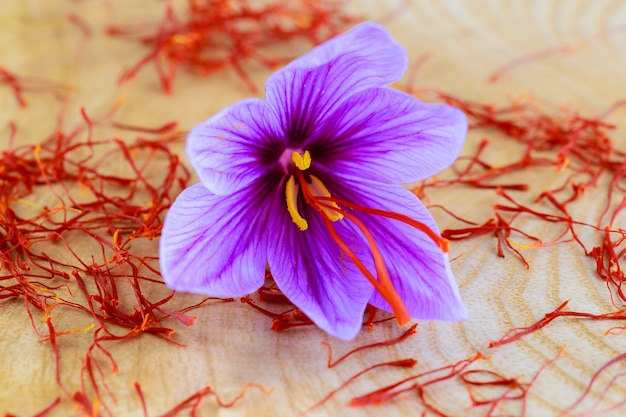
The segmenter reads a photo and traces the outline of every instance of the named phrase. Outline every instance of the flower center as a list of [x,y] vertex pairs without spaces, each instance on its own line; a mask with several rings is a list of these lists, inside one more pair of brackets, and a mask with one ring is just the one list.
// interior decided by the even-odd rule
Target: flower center
[[[294,172],[288,179],[286,185],[286,195],[287,209],[293,221],[302,232],[308,229],[308,222],[303,218],[298,210],[298,198],[301,191],[305,203],[315,209],[320,214],[331,237],[339,247],[390,305],[400,325],[406,325],[411,320],[405,305],[392,282],[385,264],[384,258],[372,234],[365,224],[354,212],[359,212],[364,214],[384,217],[400,221],[423,232],[433,240],[444,252],[448,251],[447,240],[438,235],[424,224],[403,214],[365,207],[333,197],[323,183],[315,176],[304,172],[310,168],[312,161],[309,151],[300,152],[292,150],[291,157],[291,162],[296,169],[288,170]],[[339,234],[332,223],[344,218],[349,221],[361,231],[370,249],[376,273],[372,273],[349,245]],[[285,168],[286,156],[280,157]]]
[[315,197],[331,197],[330,193],[321,180],[313,175],[305,176],[302,172],[307,170],[311,165],[311,157],[308,150],[302,154],[293,150],[291,157],[293,164],[297,168],[296,175],[298,181],[297,184],[293,174],[290,176],[286,184],[286,198],[288,211],[293,221],[302,232],[308,229],[308,222],[300,215],[297,205],[299,190],[302,189],[303,194],[307,203],[315,208],[331,221],[336,221],[344,217],[337,210],[339,207],[334,203],[330,203],[331,208],[326,206],[329,204],[315,204]]

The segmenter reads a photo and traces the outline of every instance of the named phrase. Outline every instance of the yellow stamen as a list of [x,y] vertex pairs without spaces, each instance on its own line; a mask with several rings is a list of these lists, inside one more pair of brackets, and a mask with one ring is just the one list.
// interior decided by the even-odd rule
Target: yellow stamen
[[290,176],[287,182],[286,187],[286,196],[287,208],[290,215],[293,221],[298,227],[301,231],[305,231],[308,227],[307,221],[302,217],[298,211],[297,205],[298,187],[296,184],[293,176]]
[[[330,193],[324,185],[321,180],[316,177],[312,175],[310,177],[312,181],[309,188],[314,197],[331,197]],[[325,206],[319,206],[331,221],[336,221],[342,219],[344,216],[339,211],[324,207]],[[339,207],[335,202],[329,201],[328,205],[330,205],[336,209],[339,209]]]
[[303,153],[305,154],[300,154],[299,152],[295,151],[292,152],[292,160],[296,167],[302,171],[306,170],[307,169],[311,166],[311,156],[308,150],[307,150]]

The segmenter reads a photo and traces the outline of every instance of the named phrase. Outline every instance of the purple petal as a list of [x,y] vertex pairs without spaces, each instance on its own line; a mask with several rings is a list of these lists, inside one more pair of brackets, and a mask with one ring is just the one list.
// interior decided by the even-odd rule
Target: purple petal
[[377,76],[382,77],[386,76],[388,81],[383,85],[388,85],[398,80],[403,74],[406,69],[407,63],[405,50],[388,32],[382,25],[374,22],[363,22],[350,30],[331,39],[319,45],[306,54],[290,62],[283,70],[308,69],[326,64],[339,56],[346,54],[356,54],[363,63],[367,63],[372,69],[377,71]]
[[[285,210],[276,212],[276,226],[272,228],[268,262],[275,281],[283,293],[320,328],[333,336],[347,340],[354,338],[361,328],[364,310],[374,288],[347,258],[332,239],[319,214],[306,206],[301,213],[308,222],[309,228],[303,232],[299,230]],[[359,253],[364,249],[359,247],[362,239],[354,233],[350,225],[337,222],[333,224],[345,242],[350,242],[355,252]],[[372,266],[366,261],[366,265]]]
[[338,109],[342,102],[352,95],[369,88],[386,86],[400,78],[405,71],[407,63],[406,52],[388,33],[382,26],[370,22],[357,26],[352,30],[325,43],[271,76],[266,85],[266,100],[277,114],[291,147],[298,147],[312,134],[319,123]]
[[263,283],[267,256],[266,245],[260,236],[265,220],[259,208],[263,204],[256,204],[259,200],[257,188],[245,189],[229,196],[218,196],[210,192],[201,184],[196,184],[184,190],[177,198],[167,214],[160,241],[160,262],[162,275],[168,286],[177,290],[219,296],[241,296],[257,290]]
[[309,147],[314,158],[335,171],[353,176],[387,183],[404,184],[421,180],[431,176],[449,166],[457,157],[463,145],[467,129],[467,122],[463,113],[459,110],[446,105],[428,104],[400,91],[380,88],[373,88],[353,95],[341,105],[340,109],[321,126]]
[[[464,319],[467,313],[458,291],[458,286],[449,266],[448,257],[426,234],[400,221],[369,214],[363,215],[358,216],[375,238],[384,259],[393,284],[406,306],[411,317],[419,319],[430,319],[456,321]],[[344,199],[359,205],[403,214],[423,223],[436,232],[435,222],[418,198],[402,186],[342,178],[338,183],[343,187],[336,192]],[[369,302],[384,310],[391,311],[390,306],[376,291]]]
[[276,116],[264,101],[257,99],[246,99],[224,109],[193,129],[187,138],[187,153],[196,172],[204,186],[217,195],[230,194],[243,188],[267,172],[272,166],[268,162],[275,162],[277,158],[272,159],[267,156],[277,152],[284,140],[277,124]]

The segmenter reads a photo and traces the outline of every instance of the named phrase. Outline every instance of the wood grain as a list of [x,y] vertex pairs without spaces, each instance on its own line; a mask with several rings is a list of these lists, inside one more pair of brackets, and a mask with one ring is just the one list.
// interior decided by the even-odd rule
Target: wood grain
[[[339,415],[346,416],[419,415],[420,408],[409,396],[375,408],[349,409],[344,405],[353,397],[412,374],[451,364],[477,352],[486,341],[497,339],[512,328],[532,324],[570,298],[570,309],[600,313],[614,310],[605,285],[593,273],[594,265],[574,243],[524,251],[531,266],[528,271],[516,257],[498,258],[492,237],[452,243],[453,268],[469,310],[469,319],[462,323],[419,322],[419,334],[401,345],[360,353],[333,369],[326,368],[326,352],[320,343],[329,337],[317,329],[271,333],[267,319],[239,303],[214,303],[194,312],[198,319],[191,328],[178,325],[176,339],[187,347],[178,347],[147,336],[108,346],[121,368],[116,375],[104,366],[109,387],[115,398],[109,404],[115,416],[142,416],[140,403],[132,384],[140,381],[152,416],[161,414],[194,392],[210,384],[226,400],[234,397],[250,381],[274,390],[270,395],[251,388],[235,407],[221,410],[212,399],[203,401],[198,413],[203,416],[293,416],[315,403],[351,376],[375,363],[410,357],[420,360],[417,370],[382,369],[367,374],[309,415],[314,416]],[[433,55],[420,70],[417,87],[440,89],[466,99],[501,104],[521,95],[541,96],[557,106],[579,109],[583,114],[597,114],[624,96],[626,81],[626,3],[620,0],[507,1],[441,1],[381,2],[362,0],[349,3],[348,10],[365,18],[378,19],[395,10],[394,17],[384,21],[391,32],[407,49],[412,61],[426,53]],[[147,68],[130,84],[116,87],[116,78],[146,51],[141,46],[110,38],[102,31],[107,18],[103,4],[95,1],[61,2],[6,0],[0,7],[0,65],[20,74],[37,75],[73,85],[76,90],[67,111],[68,123],[77,120],[80,105],[96,115],[124,96],[120,121],[153,126],[175,119],[187,130],[225,106],[250,94],[244,84],[228,71],[206,78],[180,72],[173,95],[163,95],[153,70]],[[578,399],[599,366],[626,350],[625,337],[605,334],[611,323],[562,318],[515,343],[484,352],[494,356],[479,366],[526,382],[566,344],[562,357],[543,372],[528,396],[527,416],[554,416]],[[0,411],[21,416],[34,415],[61,394],[56,384],[51,351],[32,330],[21,300],[0,301]],[[2,140],[8,137],[7,121],[14,120],[20,127],[19,143],[34,143],[54,129],[57,104],[48,96],[28,96],[29,106],[23,110],[15,102],[8,88],[0,87]],[[429,204],[442,204],[468,219],[482,219],[496,201],[493,193],[460,190],[429,193]],[[62,381],[67,387],[77,389],[82,357],[90,338],[77,333],[60,339]],[[447,413],[460,416],[483,415],[485,409],[470,409],[465,388],[457,380],[427,392],[427,396]],[[351,343],[329,340],[338,355],[364,344],[398,336],[403,331],[390,323],[362,333]],[[589,190],[573,211],[580,219],[595,223],[605,200],[605,182]],[[153,20],[160,16],[160,2],[118,2],[119,19]],[[566,43],[573,47],[504,71],[496,84],[487,82],[491,75],[511,60]],[[91,323],[74,311],[59,310],[55,319],[57,328],[82,328]],[[557,172],[529,171],[525,180],[540,189],[563,181]],[[68,12],[81,15],[95,29],[82,50],[80,29],[66,21]],[[605,397],[606,405],[624,399],[626,383],[620,381]],[[609,375],[601,377],[586,404],[589,408],[610,379]],[[463,153],[471,153],[485,132],[471,132]],[[518,149],[504,141],[496,147],[504,161]],[[558,231],[528,223],[528,229],[548,239]],[[63,417],[76,412],[66,400],[50,414]],[[459,226],[451,218],[433,209],[441,228]],[[173,303],[186,306],[201,297],[179,293]],[[261,87],[269,72],[264,69],[254,69],[254,82]],[[502,415],[520,415],[518,403],[499,410]],[[622,149],[626,147],[623,128],[613,136]],[[157,252],[157,241],[143,250]],[[582,232],[586,239],[596,239],[594,234]],[[182,145],[175,150],[185,159]],[[626,124],[622,116],[614,121]]]

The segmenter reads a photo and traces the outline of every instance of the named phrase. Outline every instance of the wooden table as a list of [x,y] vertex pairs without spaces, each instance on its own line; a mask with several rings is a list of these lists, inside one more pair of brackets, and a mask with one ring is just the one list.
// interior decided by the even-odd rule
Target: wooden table
[[[350,416],[417,415],[423,409],[413,391],[377,407],[345,408],[350,399],[408,376],[449,365],[476,354],[487,341],[500,339],[511,328],[529,326],[570,298],[569,309],[601,314],[614,311],[606,285],[594,273],[595,264],[574,242],[523,250],[530,269],[509,251],[504,259],[497,256],[493,237],[487,236],[452,243],[453,269],[470,314],[463,323],[420,322],[418,334],[396,345],[359,352],[332,369],[326,368],[327,352],[320,342],[329,341],[337,356],[365,344],[396,338],[403,332],[392,321],[364,331],[351,343],[334,340],[312,327],[277,333],[269,330],[269,319],[238,302],[213,302],[189,313],[196,317],[193,327],[170,323],[177,331],[173,339],[186,347],[171,344],[149,334],[105,345],[120,366],[116,374],[101,354],[102,371],[113,396],[103,393],[102,400],[114,416],[142,416],[142,405],[134,384],[139,382],[151,417],[165,412],[208,385],[226,402],[235,397],[248,382],[262,385],[268,392],[251,387],[232,408],[219,408],[213,398],[205,397],[197,411],[201,416],[293,416],[311,406],[353,375],[374,364],[407,358],[418,359],[415,369],[383,368],[370,371],[309,414]],[[406,47],[413,62],[426,54],[430,57],[419,69],[416,87],[441,90],[464,99],[501,105],[531,97],[565,108],[593,117],[626,96],[626,4],[621,0],[579,1],[409,1],[405,9],[398,2],[356,1],[346,6],[347,12],[377,20],[392,10],[402,10],[384,21],[392,34]],[[103,29],[108,19],[106,3],[95,1],[34,1],[5,0],[0,7],[1,66],[17,74],[43,77],[73,86],[74,91],[66,109],[66,125],[80,122],[80,106],[90,115],[104,114],[115,102],[124,102],[115,119],[128,124],[154,127],[175,119],[185,131],[230,103],[251,95],[245,84],[228,69],[203,78],[180,70],[172,95],[163,94],[154,71],[149,66],[128,83],[117,85],[119,75],[147,51],[147,47],[108,36]],[[493,357],[473,364],[471,369],[487,369],[526,383],[567,345],[560,358],[546,367],[531,387],[526,404],[528,416],[556,416],[583,394],[594,373],[607,361],[626,351],[626,338],[603,333],[617,323],[564,317],[515,342],[482,352]],[[51,345],[33,331],[21,298],[0,300],[0,412],[29,417],[61,398],[49,416],[82,414],[57,385]],[[2,140],[7,143],[11,119],[19,128],[16,144],[36,143],[54,130],[59,103],[51,94],[26,94],[27,107],[20,107],[6,83],[0,90]],[[445,205],[463,218],[482,219],[500,199],[494,193],[456,186],[452,191],[433,190],[427,203]],[[80,388],[80,368],[91,339],[88,330],[59,337],[60,380],[70,393]],[[425,390],[427,399],[451,416],[486,415],[488,407],[470,407],[466,384],[456,378]],[[602,397],[598,410],[624,400],[626,393],[623,377],[604,395],[603,390],[624,367],[621,361],[600,375],[586,401],[571,412],[580,415]],[[120,22],[153,22],[162,15],[163,2],[113,2]],[[605,201],[607,182],[602,180],[571,208],[576,217],[595,224]],[[68,308],[50,312],[56,329],[83,329],[91,324],[89,317]],[[529,169],[519,179],[545,189],[564,180],[554,170]],[[504,162],[515,157],[520,147],[503,140],[490,150]],[[617,111],[612,120],[619,128],[611,134],[617,148],[626,149],[623,126],[626,121]],[[486,131],[471,131],[463,154],[472,155],[483,136],[499,137]],[[529,220],[526,229],[548,240],[558,231]],[[459,222],[437,209],[431,210],[442,228],[459,228]],[[521,415],[520,400],[500,403],[499,415]],[[261,88],[270,71],[257,65],[249,70],[254,83]],[[497,82],[488,82],[494,72],[522,56],[528,60],[502,73]],[[202,297],[178,293],[171,305],[191,305]],[[92,33],[86,38],[79,25],[68,21],[68,14],[88,23]],[[48,192],[34,193],[30,201],[40,206],[51,198]],[[504,392],[475,387],[476,396],[483,399]],[[35,327],[46,335],[45,317],[34,311]],[[156,254],[158,239],[136,249]],[[171,148],[187,163],[182,141]],[[599,235],[586,231],[581,233],[592,247]],[[624,228],[626,215],[622,211],[615,224]],[[304,52],[307,46],[293,46],[295,54]],[[33,210],[18,202],[13,210]],[[104,404],[98,410],[107,416]]]

